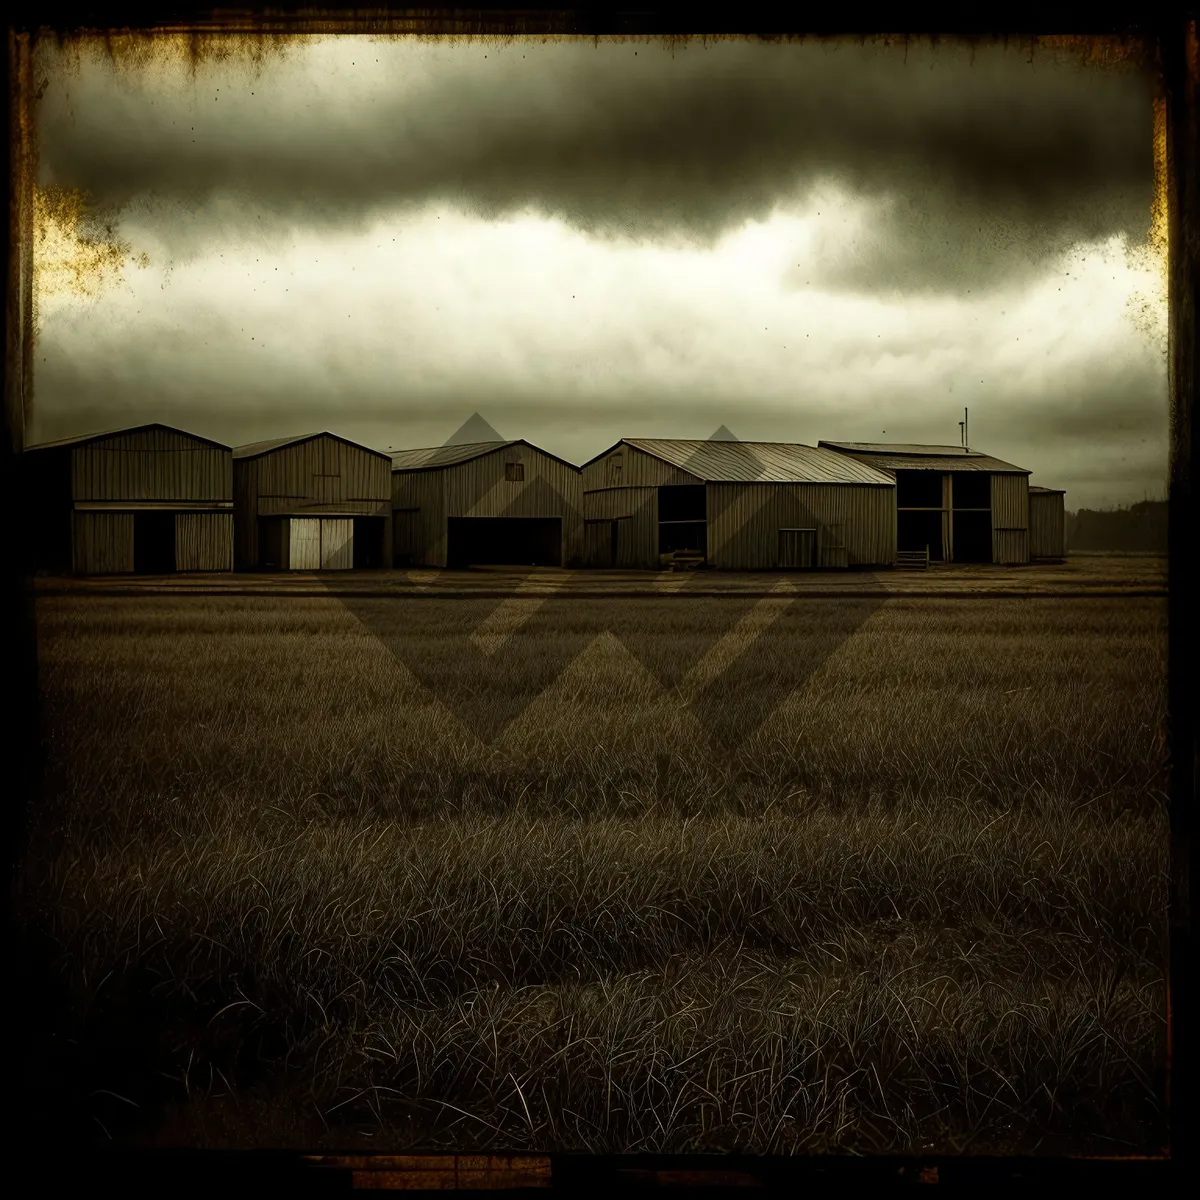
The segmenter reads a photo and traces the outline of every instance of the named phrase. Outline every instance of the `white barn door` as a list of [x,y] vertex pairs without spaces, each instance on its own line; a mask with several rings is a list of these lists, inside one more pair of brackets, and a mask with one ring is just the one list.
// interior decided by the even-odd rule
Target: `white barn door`
[[292,517],[289,522],[289,569],[294,570],[319,570],[321,566],[321,520],[314,518],[302,518]]
[[325,570],[350,570],[353,566],[353,519],[321,519],[320,524],[321,529],[320,536],[321,544],[320,567]]

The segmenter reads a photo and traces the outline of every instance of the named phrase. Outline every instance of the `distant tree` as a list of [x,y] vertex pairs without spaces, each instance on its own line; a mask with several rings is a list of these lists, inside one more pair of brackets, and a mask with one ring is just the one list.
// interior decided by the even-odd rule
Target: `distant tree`
[[1163,553],[1167,552],[1167,505],[1165,501],[1145,500],[1125,507],[1106,510],[1083,509],[1065,514],[1066,545],[1069,550],[1113,551]]

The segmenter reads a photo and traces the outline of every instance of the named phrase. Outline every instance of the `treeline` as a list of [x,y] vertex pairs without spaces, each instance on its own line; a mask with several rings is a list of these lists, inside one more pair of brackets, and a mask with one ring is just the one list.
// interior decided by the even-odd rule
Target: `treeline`
[[1167,553],[1167,505],[1165,501],[1145,500],[1125,507],[1109,510],[1083,510],[1065,513],[1065,531],[1066,545],[1069,550],[1085,550]]

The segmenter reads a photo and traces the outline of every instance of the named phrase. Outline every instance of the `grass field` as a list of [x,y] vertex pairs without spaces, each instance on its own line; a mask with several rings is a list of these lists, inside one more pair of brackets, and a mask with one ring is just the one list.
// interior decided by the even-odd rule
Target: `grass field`
[[[1165,602],[1157,599],[798,599],[723,673],[696,668],[748,602],[672,596],[572,602],[514,630],[488,655],[460,651],[494,600],[46,596],[37,610],[48,756],[46,790],[18,886],[17,911],[26,946],[28,1114],[84,1136],[143,1144],[774,1152],[1148,1152],[1162,1145],[1166,951]],[[719,736],[725,716],[747,734],[731,749]]]

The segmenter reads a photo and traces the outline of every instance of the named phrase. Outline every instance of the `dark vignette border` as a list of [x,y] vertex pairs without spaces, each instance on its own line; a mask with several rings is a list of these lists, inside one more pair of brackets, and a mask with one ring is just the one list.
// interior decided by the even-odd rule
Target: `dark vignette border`
[[[1200,263],[1200,135],[1200,59],[1195,6],[1158,3],[1089,6],[1085,18],[1074,5],[992,5],[949,14],[926,4],[879,12],[836,6],[790,18],[781,7],[740,4],[688,14],[674,7],[623,11],[600,6],[578,9],[534,7],[421,10],[284,4],[220,9],[161,1],[157,4],[20,4],[11,13],[5,49],[8,235],[6,242],[4,425],[0,446],[0,511],[20,514],[15,477],[31,395],[29,131],[25,103],[32,83],[19,35],[42,30],[52,35],[157,28],[185,33],[234,32],[250,37],[308,32],[526,34],[683,36],[816,36],[977,37],[1004,36],[1023,44],[1044,36],[1117,36],[1157,71],[1167,116],[1171,445],[1169,499],[1169,742],[1171,749],[1171,852],[1168,1084],[1172,1152],[1162,1159],[764,1159],[706,1158],[544,1158],[482,1164],[446,1156],[437,1182],[428,1175],[395,1181],[404,1190],[445,1189],[447,1171],[482,1169],[487,1190],[524,1190],[547,1183],[569,1193],[674,1185],[794,1187],[798,1182],[851,1184],[1007,1182],[1161,1184],[1191,1165],[1193,1038],[1185,1017],[1191,1006],[1190,848],[1198,766],[1194,675],[1197,662],[1195,565],[1195,453],[1192,431],[1196,381],[1196,297]],[[312,1159],[298,1154],[117,1152],[81,1161],[43,1129],[54,1158],[22,1163],[19,1153],[8,1158],[14,1176],[49,1168],[59,1186],[78,1180],[130,1190],[219,1186],[320,1191],[384,1184],[368,1177],[400,1163],[363,1159]],[[40,772],[36,630],[28,554],[18,517],[0,561],[0,626],[3,630],[3,804],[6,881],[10,886],[23,842],[25,813],[39,800]],[[4,1130],[15,1143],[23,1087],[14,1079],[5,1092],[10,1111]],[[20,987],[12,923],[8,921],[11,979]]]

